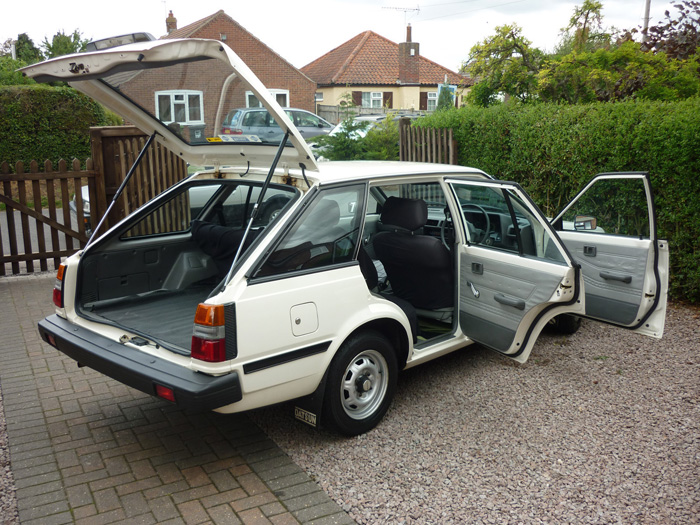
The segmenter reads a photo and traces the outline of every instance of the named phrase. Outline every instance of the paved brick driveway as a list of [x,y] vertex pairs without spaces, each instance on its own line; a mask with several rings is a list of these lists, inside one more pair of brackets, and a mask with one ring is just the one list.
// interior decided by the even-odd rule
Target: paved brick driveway
[[41,341],[35,322],[53,311],[51,297],[54,275],[40,275],[0,278],[0,360],[0,378],[21,524],[86,523],[203,523],[342,524],[354,522],[245,415],[226,416],[185,411],[124,386],[87,368],[79,369],[75,363]]

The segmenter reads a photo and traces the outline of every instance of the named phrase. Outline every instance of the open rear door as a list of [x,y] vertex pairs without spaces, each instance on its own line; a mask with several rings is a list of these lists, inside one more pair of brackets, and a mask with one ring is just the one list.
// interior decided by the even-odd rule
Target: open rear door
[[669,255],[667,241],[658,239],[653,197],[648,173],[634,172],[630,173],[606,173],[596,176],[554,220],[553,224],[563,242],[581,268],[585,285],[585,316],[631,329],[643,334],[658,338],[663,334],[667,298]]

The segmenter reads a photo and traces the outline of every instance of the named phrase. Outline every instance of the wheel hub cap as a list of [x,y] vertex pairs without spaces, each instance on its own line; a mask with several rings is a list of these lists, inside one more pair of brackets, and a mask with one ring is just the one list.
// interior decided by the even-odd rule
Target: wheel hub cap
[[371,388],[372,384],[370,378],[365,375],[361,375],[357,380],[356,384],[358,392],[368,392]]

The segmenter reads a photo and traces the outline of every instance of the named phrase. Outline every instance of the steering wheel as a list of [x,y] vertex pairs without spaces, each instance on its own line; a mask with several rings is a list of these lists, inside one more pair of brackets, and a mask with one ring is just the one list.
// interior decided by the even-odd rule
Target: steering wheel
[[447,229],[447,225],[448,221],[452,222],[451,214],[450,214],[448,209],[446,207],[445,212],[445,216],[444,220],[440,223],[440,238],[443,245],[449,250],[451,249],[446,239],[447,237],[446,231]]
[[475,230],[470,229],[470,235],[474,232],[474,237],[473,242],[478,244],[483,243],[489,238],[491,227],[490,219],[488,214],[484,208],[479,205],[472,203],[466,203],[462,205],[462,210],[467,207],[471,207],[475,208],[482,213],[485,218],[486,227],[481,236],[477,238],[477,230],[471,223],[467,223]]

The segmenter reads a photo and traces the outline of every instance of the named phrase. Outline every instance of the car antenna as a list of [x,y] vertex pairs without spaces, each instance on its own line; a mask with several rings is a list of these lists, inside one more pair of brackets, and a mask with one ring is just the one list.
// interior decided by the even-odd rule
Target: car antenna
[[158,133],[155,131],[148,139],[123,180],[113,197],[107,209],[100,220],[97,226],[93,230],[89,239],[83,250],[87,249],[92,243],[92,242],[100,228],[106,219],[109,213],[123,192],[126,186],[145,154],[145,153],[155,138]]

